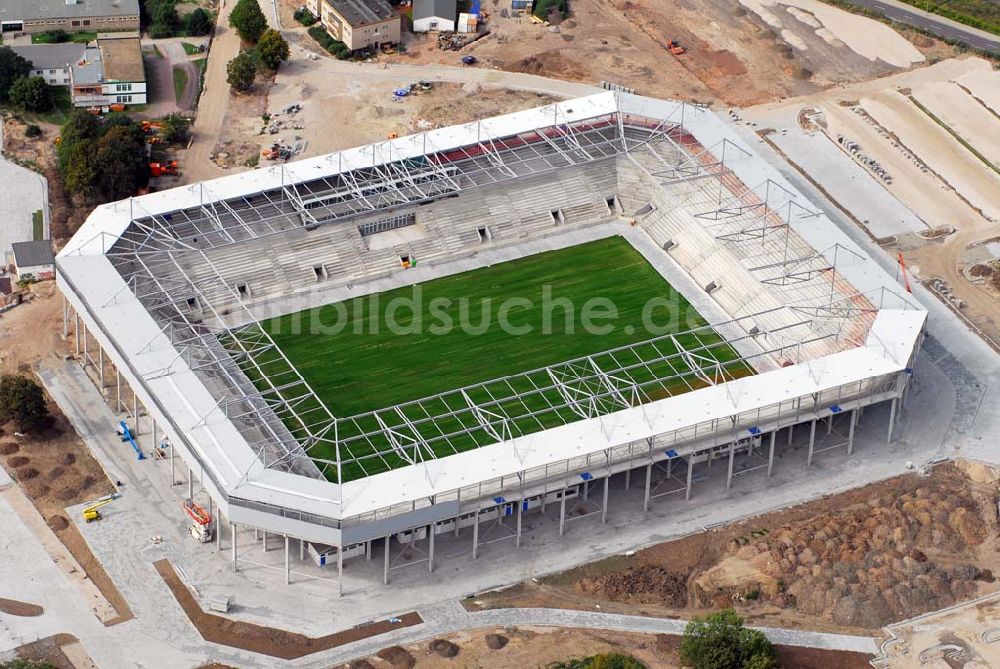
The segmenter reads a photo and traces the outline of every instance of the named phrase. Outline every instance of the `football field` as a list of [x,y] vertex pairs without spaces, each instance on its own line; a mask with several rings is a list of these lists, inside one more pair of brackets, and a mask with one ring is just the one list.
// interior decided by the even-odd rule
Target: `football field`
[[[497,441],[494,434],[470,428],[471,417],[456,414],[456,389],[468,387],[461,400],[493,405],[488,411],[514,417],[511,429],[522,435],[579,418],[569,408],[552,406],[566,403],[568,392],[543,368],[578,359],[585,359],[591,377],[578,382],[573,394],[600,393],[603,387],[591,368],[596,366],[642,388],[634,403],[655,399],[705,384],[678,350],[696,351],[701,358],[721,362],[731,377],[751,373],[736,353],[625,239],[613,237],[265,321],[260,324],[336,418],[356,418],[338,423],[342,459],[357,459],[343,470],[345,481],[408,463],[394,454],[377,458],[369,435],[386,425],[401,432],[415,430],[411,422],[427,418],[428,411],[446,416],[433,425],[435,455],[441,456]],[[441,397],[380,416],[381,422],[367,413],[444,393]],[[320,443],[312,454],[333,460],[333,448]],[[577,363],[557,372],[581,368]]]

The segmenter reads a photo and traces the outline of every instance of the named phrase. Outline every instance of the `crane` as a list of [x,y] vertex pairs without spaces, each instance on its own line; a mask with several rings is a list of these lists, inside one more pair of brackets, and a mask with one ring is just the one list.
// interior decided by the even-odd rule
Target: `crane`
[[120,493],[113,493],[96,500],[88,504],[83,510],[83,515],[85,522],[89,523],[94,521],[101,520],[102,516],[99,510],[99,508],[121,497]]

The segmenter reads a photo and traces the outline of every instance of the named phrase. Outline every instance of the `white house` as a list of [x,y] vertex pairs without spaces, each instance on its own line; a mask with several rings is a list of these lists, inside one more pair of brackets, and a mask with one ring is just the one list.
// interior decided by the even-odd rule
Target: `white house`
[[82,59],[71,66],[72,103],[77,107],[106,106],[114,104],[139,105],[147,103],[147,90],[139,35],[135,33],[98,34],[96,46],[92,43],[88,45]]
[[13,259],[12,276],[17,281],[29,276],[37,280],[50,280],[55,278],[55,267],[53,250],[49,239],[40,241],[18,242],[12,244]]
[[85,44],[73,43],[63,43],[61,44],[41,44],[18,46],[11,47],[13,51],[32,63],[32,69],[31,76],[43,78],[49,86],[69,86],[71,82],[71,67],[83,58],[86,48]]
[[428,32],[433,31],[454,32],[457,12],[457,0],[414,0],[413,9],[413,32]]

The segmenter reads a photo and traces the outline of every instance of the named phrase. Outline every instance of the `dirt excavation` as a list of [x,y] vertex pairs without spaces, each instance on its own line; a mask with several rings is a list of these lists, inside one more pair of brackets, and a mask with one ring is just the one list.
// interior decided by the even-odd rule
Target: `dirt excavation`
[[[385,58],[391,62],[456,64],[461,54],[476,55],[482,66],[590,83],[608,81],[635,89],[639,94],[743,106],[815,92],[832,85],[872,79],[923,62],[925,58],[953,55],[954,50],[922,35],[897,33],[882,23],[812,0],[777,2],[717,0],[684,0],[670,3],[657,0],[577,0],[565,21],[551,16],[552,26],[534,24],[527,16],[510,14],[494,0],[486,0],[482,6],[492,13],[487,24],[490,33],[458,52],[439,50],[436,39],[410,35],[405,38],[406,53]],[[673,56],[666,46],[670,40],[677,40],[687,53]]]
[[604,610],[651,615],[684,617],[732,605],[753,624],[863,633],[997,589],[992,575],[1000,569],[996,473],[977,465],[975,481],[961,465],[941,464],[927,476],[911,474],[793,508],[641,550],[629,557],[616,557],[503,591],[477,597],[468,607],[537,606]]

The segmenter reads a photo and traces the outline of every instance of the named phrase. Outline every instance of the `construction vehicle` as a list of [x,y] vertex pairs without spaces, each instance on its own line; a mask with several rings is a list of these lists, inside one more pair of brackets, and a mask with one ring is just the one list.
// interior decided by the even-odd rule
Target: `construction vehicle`
[[145,134],[156,134],[160,132],[163,128],[163,124],[159,122],[153,121],[142,121],[141,125],[142,129]]
[[671,54],[677,56],[682,55],[686,53],[686,49],[682,46],[681,46],[677,40],[668,40],[667,47]]
[[189,530],[192,536],[200,543],[209,543],[212,539],[212,517],[206,510],[191,499],[186,499],[183,503],[183,508],[192,521]]
[[177,176],[179,173],[179,163],[175,160],[160,163],[156,162],[149,163],[150,173],[151,177],[172,176]]
[[528,14],[529,20],[533,23],[539,25],[547,25],[549,21],[546,21],[538,17],[533,14]]
[[97,521],[103,519],[99,509],[120,497],[120,493],[114,493],[95,500],[83,509],[83,517],[86,523]]
[[397,132],[391,132],[387,134],[387,139],[398,139],[399,135]]

